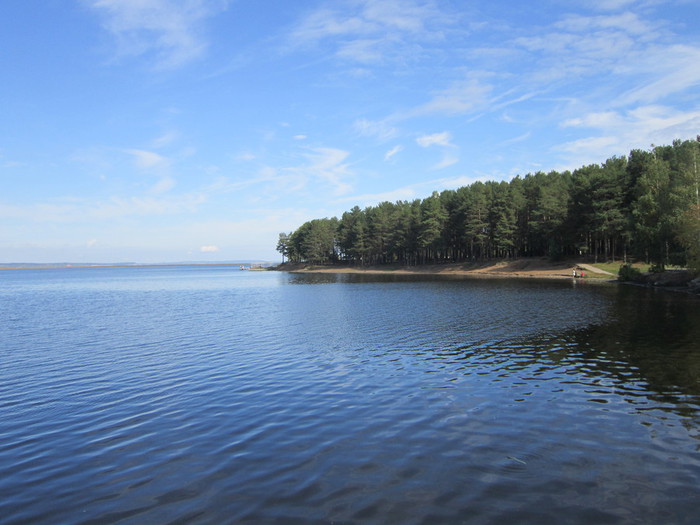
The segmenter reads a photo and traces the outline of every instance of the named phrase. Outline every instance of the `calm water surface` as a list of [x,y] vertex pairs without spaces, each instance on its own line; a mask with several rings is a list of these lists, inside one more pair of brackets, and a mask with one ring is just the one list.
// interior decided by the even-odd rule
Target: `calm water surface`
[[623,286],[562,282],[283,274],[274,272],[245,272],[223,267],[48,269],[0,271],[0,523],[698,523],[700,511],[700,300],[688,296]]

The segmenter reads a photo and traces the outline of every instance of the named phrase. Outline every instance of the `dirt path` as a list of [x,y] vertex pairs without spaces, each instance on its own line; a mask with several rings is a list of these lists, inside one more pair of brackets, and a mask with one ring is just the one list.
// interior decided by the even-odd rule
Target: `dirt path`
[[591,272],[612,276],[616,276],[613,273],[603,270],[592,265],[579,263],[578,266],[582,268]]

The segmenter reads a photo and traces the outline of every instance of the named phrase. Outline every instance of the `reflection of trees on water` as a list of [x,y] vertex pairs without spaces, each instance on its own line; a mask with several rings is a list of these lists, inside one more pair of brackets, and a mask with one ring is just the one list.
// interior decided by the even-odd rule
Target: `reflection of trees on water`
[[331,284],[339,282],[339,274],[331,273],[304,273],[300,274],[290,274],[289,278],[286,282],[290,284],[299,284],[303,285],[314,284]]
[[289,273],[288,284],[318,284],[341,283],[393,283],[436,282],[465,281],[464,277],[459,276],[424,274],[400,274],[388,272],[384,274],[380,273],[316,273],[311,272],[307,273]]
[[344,323],[349,329],[338,344],[345,347],[374,346],[380,353],[396,347],[404,360],[415,359],[421,371],[426,359],[458,375],[477,375],[506,383],[521,375],[523,384],[554,377],[563,384],[578,384],[591,394],[591,401],[605,402],[612,393],[638,410],[673,411],[694,424],[700,424],[700,299],[689,295],[623,285],[601,287],[594,292],[590,287],[569,294],[566,283],[549,283],[541,288],[541,283],[531,282],[471,280],[459,283],[440,277],[402,275],[314,274],[289,274],[289,284],[380,283],[418,283],[435,280],[443,284],[438,288],[428,288],[448,294],[434,293],[428,301],[419,284],[415,302],[402,286],[402,295],[385,295],[383,287],[373,288],[366,298],[366,308],[356,309],[352,301],[349,307],[333,294],[316,313],[323,316],[320,340],[325,340],[329,329]]
[[637,404],[641,396],[660,404],[654,408],[670,410],[682,416],[696,419],[700,417],[700,301],[694,297],[662,291],[620,286],[613,298],[615,304],[611,311],[613,316],[608,322],[552,336],[530,338],[524,346],[532,346],[539,354],[555,361],[564,368],[599,381],[603,379],[611,380],[627,402]]

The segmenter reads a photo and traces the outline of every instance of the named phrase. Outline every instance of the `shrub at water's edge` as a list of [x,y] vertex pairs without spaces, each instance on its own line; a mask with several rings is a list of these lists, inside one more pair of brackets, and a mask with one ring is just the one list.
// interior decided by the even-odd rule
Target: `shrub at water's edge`
[[644,273],[640,269],[629,264],[624,264],[620,266],[618,274],[618,281],[639,284],[648,286],[669,288],[688,291],[695,294],[700,294],[700,278],[695,277],[696,273],[692,270],[686,269],[664,270],[657,267],[651,267],[648,272]]
[[[700,276],[700,195],[696,194],[696,203],[689,208],[681,217],[679,228],[679,238],[687,250],[687,259],[688,267],[694,271],[695,276]],[[700,189],[696,187],[696,192],[700,192]]]
[[625,282],[636,282],[640,283],[645,282],[644,275],[640,269],[634,267],[630,264],[624,264],[620,266],[618,274],[618,280]]

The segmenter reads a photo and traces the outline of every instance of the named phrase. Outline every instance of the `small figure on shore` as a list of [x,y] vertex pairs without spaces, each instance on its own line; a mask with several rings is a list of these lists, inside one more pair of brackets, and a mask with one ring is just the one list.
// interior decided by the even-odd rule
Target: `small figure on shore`
[[577,276],[576,268],[575,268],[572,270],[573,274],[573,278],[576,278]]

